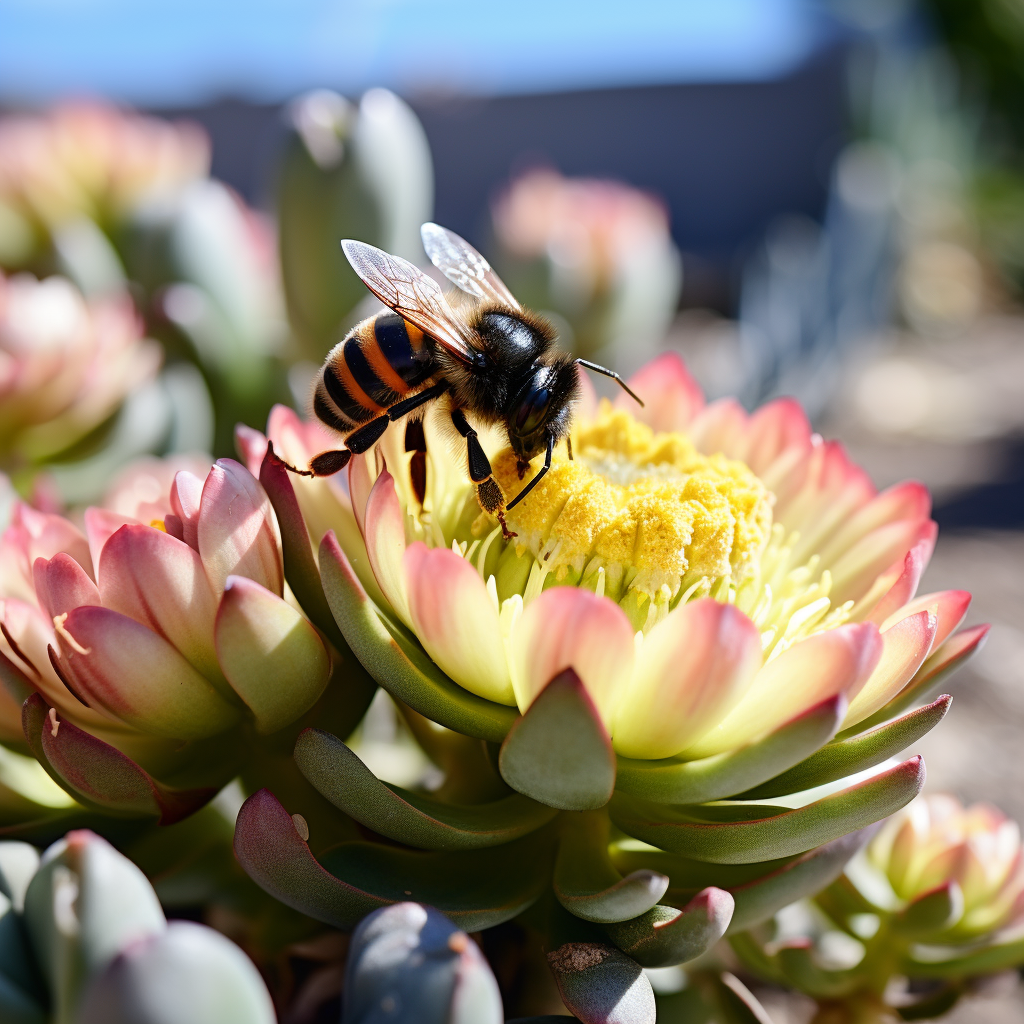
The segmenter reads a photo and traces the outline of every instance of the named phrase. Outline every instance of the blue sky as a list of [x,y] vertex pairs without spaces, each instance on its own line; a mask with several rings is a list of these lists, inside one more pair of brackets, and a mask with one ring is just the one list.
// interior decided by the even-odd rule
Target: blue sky
[[329,86],[351,94],[378,83],[406,93],[428,89],[489,94],[688,81],[754,80],[779,76],[803,61],[824,40],[827,31],[812,0],[486,0],[477,4],[431,0],[0,0],[0,102],[40,102],[71,93],[98,94],[129,102],[153,105],[191,104],[227,95],[274,102],[313,86]]

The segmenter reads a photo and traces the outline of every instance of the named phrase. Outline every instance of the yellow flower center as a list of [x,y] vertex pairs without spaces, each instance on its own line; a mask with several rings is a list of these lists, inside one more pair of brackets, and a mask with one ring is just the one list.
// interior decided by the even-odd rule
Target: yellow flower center
[[[604,588],[616,595],[627,589],[654,601],[671,601],[691,585],[711,588],[723,580],[739,586],[756,567],[770,535],[772,495],[746,465],[719,455],[702,455],[682,433],[657,434],[625,412],[604,405],[594,423],[578,426],[573,436],[574,460],[561,453],[529,496],[508,514],[509,527],[519,534],[516,544],[527,549],[561,581],[571,574],[581,580],[598,573],[605,575]],[[514,454],[506,449],[494,461],[494,474],[508,496],[518,493],[531,477],[519,481]]]

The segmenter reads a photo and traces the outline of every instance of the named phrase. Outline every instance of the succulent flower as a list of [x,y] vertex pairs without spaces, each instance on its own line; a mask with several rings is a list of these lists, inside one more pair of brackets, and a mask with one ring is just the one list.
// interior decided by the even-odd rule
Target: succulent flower
[[210,145],[200,127],[132,114],[104,104],[79,102],[57,106],[44,115],[9,116],[0,121],[0,223],[4,224],[5,246],[0,249],[0,264],[21,266],[31,258],[35,244],[50,231],[83,219],[113,228],[143,201],[166,195],[209,173]]
[[537,169],[518,176],[495,204],[491,215],[497,250],[494,260],[518,296],[531,307],[557,312],[571,329],[572,348],[585,356],[594,356],[610,347],[621,346],[623,358],[648,351],[663,336],[674,314],[681,280],[681,262],[670,236],[667,210],[658,199],[617,181],[567,178],[550,169]]
[[127,297],[86,300],[70,282],[60,276],[39,280],[25,273],[6,278],[0,273],[0,466],[8,469],[56,458],[113,415],[130,393],[155,376],[161,360],[160,347],[142,337],[141,326]]
[[260,483],[235,461],[222,459],[200,476],[181,468],[165,490],[169,469],[149,462],[121,480],[112,495],[114,509],[90,508],[84,514],[84,534],[68,519],[16,504],[9,527],[0,538],[0,617],[4,678],[10,692],[7,713],[23,699],[22,724],[30,748],[56,780],[81,802],[115,813],[156,814],[167,822],[193,810],[235,774],[254,738],[277,731],[302,716],[325,691],[332,660],[318,632],[285,596],[281,540],[276,516]]
[[276,1020],[270,996],[254,965],[232,942],[213,930],[190,922],[167,922],[153,889],[142,872],[98,835],[82,830],[69,833],[40,856],[33,847],[21,842],[0,842],[0,922],[5,940],[0,948],[0,1018],[12,1024],[161,1024],[186,1020],[194,1024],[272,1024]]
[[992,805],[977,804],[967,808],[951,795],[935,794],[919,798],[887,822],[864,851],[849,864],[843,876],[816,897],[815,904],[794,915],[796,927],[757,930],[732,940],[745,963],[766,979],[795,987],[819,1000],[819,1021],[884,1021],[938,1016],[953,1006],[975,979],[1024,964],[1024,857],[1019,826]]
[[[239,816],[235,851],[251,875],[272,894],[317,918],[343,927],[403,895],[437,907],[469,931],[522,913],[550,885],[548,945],[558,964],[679,964],[832,879],[868,835],[860,831],[908,803],[923,782],[921,758],[885,763],[942,719],[950,697],[924,704],[948,670],[979,645],[985,627],[954,633],[970,600],[962,591],[914,596],[936,534],[924,487],[909,483],[879,494],[838,446],[815,437],[795,403],[776,401],[750,416],[732,401],[707,405],[677,359],[663,356],[630,382],[648,404],[638,419],[626,405],[585,403],[572,430],[573,461],[561,456],[527,499],[508,512],[511,542],[476,503],[463,467],[428,417],[422,444],[406,444],[400,429],[386,434],[378,453],[352,460],[347,486],[290,480],[263,437],[245,432],[241,443],[268,489],[293,558],[287,578],[301,602],[327,601],[352,651],[398,703],[418,740],[447,773],[446,789],[431,797],[382,783],[340,739],[315,728],[300,734],[294,756],[303,774],[330,802],[371,830],[422,852],[364,843],[345,844],[316,862],[306,842],[318,823],[297,826],[270,791],[253,794]],[[271,441],[300,463],[322,442],[316,432],[279,411],[270,423]],[[495,474],[509,499],[530,483],[508,452],[491,451]],[[316,562],[309,546],[333,516],[341,532],[323,535]],[[573,1007],[582,1020],[601,1020],[598,1010]],[[362,536],[351,542],[350,513]]]

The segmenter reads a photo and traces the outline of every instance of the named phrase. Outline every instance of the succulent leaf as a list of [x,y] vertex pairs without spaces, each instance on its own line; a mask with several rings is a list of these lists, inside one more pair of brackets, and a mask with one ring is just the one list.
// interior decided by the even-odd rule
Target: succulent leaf
[[504,1015],[496,981],[478,946],[439,912],[409,901],[375,911],[358,926],[351,939],[344,989],[343,1024],[369,1024],[380,1019],[382,1009],[393,1024],[501,1024]]
[[461,688],[441,672],[423,651],[376,611],[333,533],[329,532],[321,543],[319,560],[324,591],[333,615],[349,646],[373,678],[393,696],[439,724],[468,735],[494,742],[501,742],[518,715],[515,709],[480,698]]
[[296,830],[294,820],[270,792],[263,789],[249,798],[239,812],[235,835],[235,852],[244,869],[263,889],[285,904],[337,928],[351,928],[370,911],[413,898],[436,907],[469,932],[496,925],[517,915],[535,900],[546,880],[548,839],[529,837],[491,850],[472,853],[420,853],[369,843],[343,843],[318,862]]
[[887,723],[844,739],[836,739],[782,774],[742,794],[746,799],[761,799],[784,795],[832,782],[872,767],[895,755],[923,737],[943,719],[952,701],[951,695],[942,695],[932,703]]
[[613,946],[588,942],[569,942],[548,953],[548,961],[565,1005],[584,1024],[655,1024],[656,1012],[654,995],[649,981],[638,964]]
[[820,998],[837,998],[847,994],[857,986],[857,977],[845,971],[832,971],[824,969],[815,962],[812,951],[812,945],[809,941],[802,940],[781,946],[775,958],[782,975],[786,982],[799,990]]
[[610,823],[605,813],[585,812],[565,816],[553,876],[553,889],[558,900],[569,912],[582,919],[596,923],[610,923],[629,920],[647,912],[658,903],[668,888],[669,877],[646,868],[634,870],[624,877],[617,871],[609,856],[608,849]]
[[682,909],[659,905],[633,920],[607,925],[606,932],[617,946],[644,967],[654,968],[672,966],[693,960],[707,951],[725,934],[733,914],[734,900],[730,894],[718,888],[710,887],[695,895]]
[[275,1024],[277,1018],[268,991],[253,963],[230,940],[210,928],[187,921],[172,921],[165,930],[124,948],[86,990],[77,1024],[180,1024]]
[[735,795],[777,775],[817,751],[833,737],[846,712],[846,699],[841,693],[806,711],[766,737],[731,751],[696,760],[687,761],[677,758],[649,761],[619,757],[616,788],[624,793],[663,803],[694,804]]
[[771,1018],[757,999],[741,981],[729,972],[724,972],[719,976],[701,979],[704,990],[710,997],[717,1010],[716,1019],[722,1024],[774,1024]]
[[65,720],[52,721],[49,714],[50,710],[40,695],[34,693],[23,706],[23,726],[30,746],[38,759],[54,780],[78,800],[105,813],[133,817],[155,817],[163,824],[170,824],[187,816],[209,801],[217,793],[217,788],[200,788],[189,790],[173,790],[159,783],[128,757],[115,748]]
[[924,764],[918,756],[850,787],[794,809],[759,804],[727,803],[681,808],[616,797],[611,804],[612,820],[626,833],[658,847],[697,859],[726,864],[750,863],[802,853],[886,817],[911,801],[924,784]]
[[898,913],[892,923],[894,928],[904,933],[924,937],[929,933],[953,926],[959,921],[964,912],[964,896],[960,886],[954,881],[950,881],[917,897]]
[[454,806],[380,782],[355,753],[336,737],[318,730],[306,729],[297,739],[294,756],[300,770],[321,794],[334,805],[376,832],[412,846],[430,850],[466,850],[499,845],[520,837],[544,825],[554,817],[555,810],[519,794],[513,794],[495,802],[467,807]]
[[554,677],[534,700],[522,718],[516,721],[502,745],[499,757],[499,768],[505,781],[516,790],[551,807],[576,811],[597,809],[607,804],[614,790],[616,765],[612,746],[597,709],[578,675],[570,668]]

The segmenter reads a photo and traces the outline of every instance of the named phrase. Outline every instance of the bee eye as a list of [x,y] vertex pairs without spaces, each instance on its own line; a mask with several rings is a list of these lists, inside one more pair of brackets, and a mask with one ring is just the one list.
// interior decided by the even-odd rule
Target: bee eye
[[551,392],[546,387],[532,390],[525,402],[521,403],[516,413],[514,424],[516,433],[520,436],[528,436],[534,433],[543,425],[551,399]]

